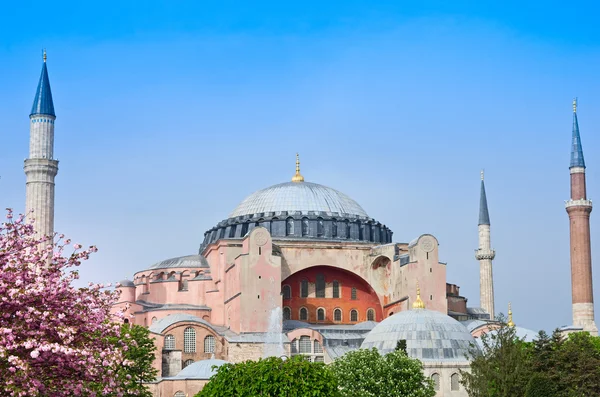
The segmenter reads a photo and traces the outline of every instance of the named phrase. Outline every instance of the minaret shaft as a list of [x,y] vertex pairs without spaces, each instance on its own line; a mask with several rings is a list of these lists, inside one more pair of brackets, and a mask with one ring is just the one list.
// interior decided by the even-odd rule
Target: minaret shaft
[[592,201],[587,199],[585,166],[576,111],[576,101],[574,101],[573,128],[570,173],[571,199],[566,202],[566,208],[569,218],[570,240],[570,257],[572,285],[573,325],[591,333],[596,336],[598,332],[595,322],[594,313],[591,251],[590,221],[589,221],[592,210]]
[[480,305],[490,316],[491,320],[495,319],[494,296],[493,274],[492,261],[495,256],[495,251],[491,249],[491,244],[490,221],[484,182],[483,177],[483,170],[481,173],[481,184],[480,203],[478,228],[479,234],[479,247],[475,254],[476,258],[480,263]]

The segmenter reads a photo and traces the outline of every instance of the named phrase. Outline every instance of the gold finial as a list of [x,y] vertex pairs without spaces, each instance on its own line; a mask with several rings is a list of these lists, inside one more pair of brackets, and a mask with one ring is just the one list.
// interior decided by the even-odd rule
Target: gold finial
[[300,166],[299,155],[300,154],[296,153],[296,172],[292,179],[292,182],[304,182],[304,178],[300,173]]
[[514,328],[515,324],[513,321],[513,315],[511,305],[511,304],[509,301],[508,308],[508,320],[507,325]]
[[413,304],[413,309],[425,309],[425,305],[423,301],[421,300],[419,284],[417,280],[417,297],[414,303]]
[[483,168],[480,172],[482,182],[484,179],[484,172]]
[[46,49],[44,49],[43,52],[43,62],[46,62],[47,58]]
[[576,113],[577,109],[577,98],[574,98],[573,101],[573,112]]

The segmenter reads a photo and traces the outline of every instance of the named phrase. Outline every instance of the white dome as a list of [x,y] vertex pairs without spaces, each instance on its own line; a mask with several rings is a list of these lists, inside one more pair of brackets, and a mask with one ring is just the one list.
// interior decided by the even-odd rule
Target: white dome
[[373,328],[362,343],[361,348],[377,348],[383,355],[395,350],[398,340],[407,340],[407,352],[409,356],[425,361],[467,361],[466,355],[471,345],[475,340],[465,326],[449,316],[439,312],[423,309],[417,309],[397,313],[387,318]]
[[352,217],[369,217],[358,203],[343,193],[325,186],[308,182],[288,182],[269,187],[255,192],[242,201],[230,214],[230,219],[240,216],[271,212],[299,212],[306,214],[310,211],[327,213],[329,215],[336,213],[340,216],[346,215]]

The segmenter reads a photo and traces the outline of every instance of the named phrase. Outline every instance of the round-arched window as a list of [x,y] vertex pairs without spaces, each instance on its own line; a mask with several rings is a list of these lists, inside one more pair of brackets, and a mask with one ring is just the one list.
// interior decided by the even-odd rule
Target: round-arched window
[[175,348],[175,338],[174,336],[169,334],[170,335],[166,335],[164,339],[164,349],[167,350],[174,350]]
[[354,309],[350,311],[350,321],[353,322],[357,322],[358,320],[358,311]]
[[431,375],[431,379],[433,380],[434,384],[434,389],[435,391],[439,391],[440,389],[440,375],[436,373],[435,373]]
[[306,308],[302,307],[299,312],[299,319],[303,321],[307,321],[308,319],[308,311]]
[[284,307],[283,310],[283,320],[291,320],[291,309],[288,307]]
[[342,310],[338,308],[337,307],[334,311],[334,321],[338,322],[341,321],[342,321]]
[[189,327],[184,330],[184,352],[187,353],[192,353],[196,352],[196,332],[194,328],[190,327]]
[[371,308],[367,310],[367,321],[375,321],[375,310]]
[[209,335],[205,337],[204,342],[204,352],[207,353],[214,353],[215,351],[215,340],[214,336],[210,335]]
[[320,321],[324,321],[325,319],[325,310],[323,308],[319,308],[317,311],[317,320]]

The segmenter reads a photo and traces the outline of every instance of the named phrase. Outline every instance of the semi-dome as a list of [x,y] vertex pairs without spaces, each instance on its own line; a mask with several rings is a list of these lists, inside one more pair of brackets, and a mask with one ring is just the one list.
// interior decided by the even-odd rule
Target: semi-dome
[[395,350],[398,340],[406,340],[408,356],[425,361],[467,361],[466,355],[469,350],[471,344],[476,342],[466,327],[451,317],[440,312],[423,309],[412,310],[400,312],[387,318],[373,328],[362,343],[361,348],[377,348],[383,355]]
[[268,187],[252,194],[242,201],[230,214],[230,218],[247,215],[252,215],[261,213],[280,212],[309,214],[309,212],[324,213],[331,216],[336,213],[353,217],[369,217],[363,208],[355,201],[348,196],[332,188],[315,183],[305,182],[287,182]]

